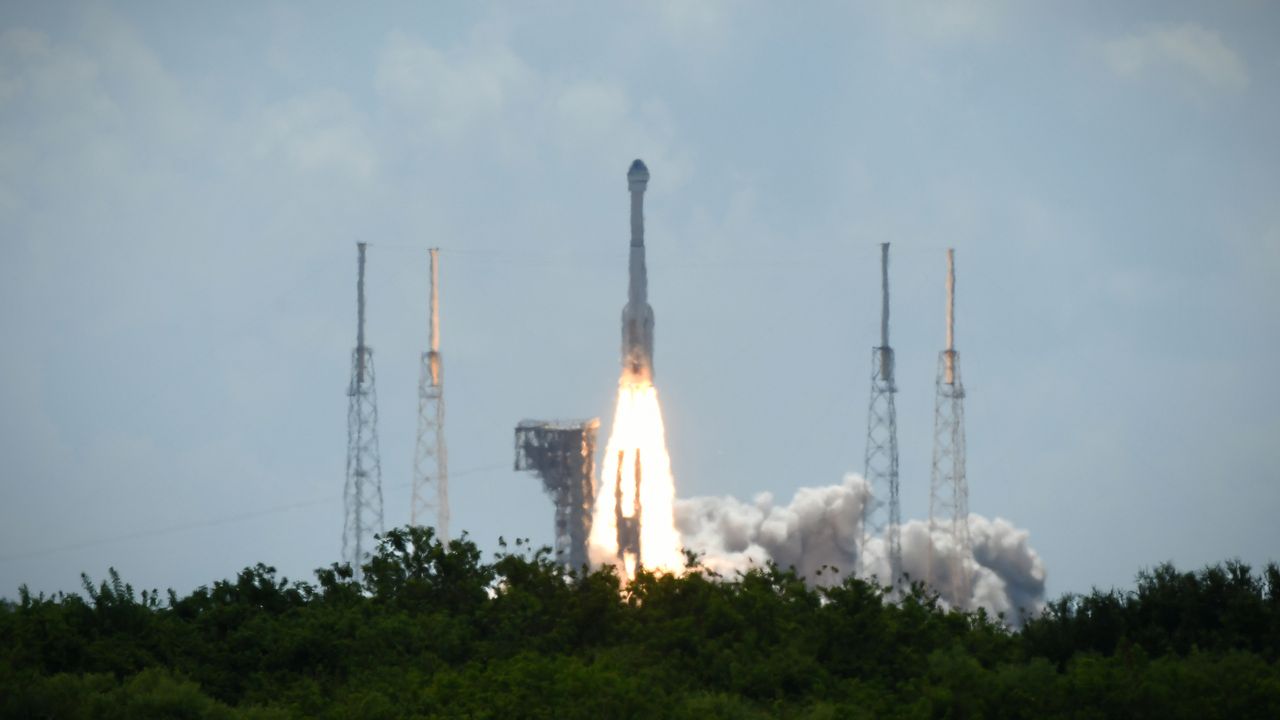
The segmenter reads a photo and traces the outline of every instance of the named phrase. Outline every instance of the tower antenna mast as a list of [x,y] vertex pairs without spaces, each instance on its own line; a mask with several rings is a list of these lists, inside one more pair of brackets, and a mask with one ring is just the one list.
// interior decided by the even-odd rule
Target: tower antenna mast
[[930,505],[930,538],[927,569],[927,580],[931,587],[948,598],[954,608],[968,608],[971,596],[970,560],[972,552],[968,520],[968,489],[965,466],[964,390],[960,373],[959,353],[955,348],[955,280],[954,249],[947,249],[946,349],[939,354],[935,401],[934,443],[932,466]]
[[889,340],[889,286],[888,277],[889,243],[881,243],[882,293],[881,342],[872,352],[872,375],[865,450],[864,476],[870,485],[871,496],[864,505],[862,522],[864,557],[869,540],[878,536],[883,537],[889,566],[889,582],[896,586],[901,579],[902,567],[900,535],[899,468],[895,395],[897,390],[894,374],[894,353]]
[[447,450],[444,437],[445,409],[443,394],[443,371],[440,351],[439,248],[429,249],[430,268],[429,325],[430,349],[422,354],[418,395],[418,423],[411,508],[411,524],[422,525],[430,521],[433,510],[437,540],[448,542],[450,517],[448,495]]
[[364,287],[366,243],[360,242],[358,246],[357,316],[357,343],[352,355],[352,374],[348,390],[348,444],[344,504],[343,560],[350,564],[358,581],[362,574],[362,565],[368,557],[375,543],[375,534],[383,532],[383,505],[380,462],[377,432],[377,407],[372,349],[365,345],[365,300]]

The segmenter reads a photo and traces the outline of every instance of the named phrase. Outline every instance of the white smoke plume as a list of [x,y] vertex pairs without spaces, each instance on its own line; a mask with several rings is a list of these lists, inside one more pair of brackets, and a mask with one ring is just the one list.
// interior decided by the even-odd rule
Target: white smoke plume
[[[730,497],[698,497],[675,501],[676,524],[686,548],[699,554],[703,565],[726,576],[773,561],[782,568],[792,567],[812,584],[835,584],[851,573],[863,577],[874,575],[887,585],[890,570],[884,541],[876,537],[862,546],[861,508],[870,496],[868,483],[859,475],[849,474],[840,485],[799,489],[789,505],[778,505],[770,493],[762,493],[749,503]],[[990,613],[1004,613],[1008,622],[1019,623],[1022,613],[1036,613],[1043,607],[1045,568],[1037,553],[1028,544],[1029,533],[1002,519],[969,514],[972,556],[964,559],[972,579],[972,596],[964,604],[971,608],[983,607]],[[903,572],[913,580],[925,580],[930,540],[927,521],[911,520],[901,526]],[[957,550],[948,535],[940,533],[934,539],[935,562],[944,569]],[[953,600],[945,596],[946,578],[939,578],[944,602]]]

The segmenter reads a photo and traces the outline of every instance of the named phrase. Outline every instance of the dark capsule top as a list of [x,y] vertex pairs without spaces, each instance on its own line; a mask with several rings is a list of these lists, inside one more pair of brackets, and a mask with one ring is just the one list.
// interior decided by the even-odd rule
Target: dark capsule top
[[646,166],[642,160],[636,158],[631,165],[627,175],[629,183],[646,183],[649,179],[649,172]]

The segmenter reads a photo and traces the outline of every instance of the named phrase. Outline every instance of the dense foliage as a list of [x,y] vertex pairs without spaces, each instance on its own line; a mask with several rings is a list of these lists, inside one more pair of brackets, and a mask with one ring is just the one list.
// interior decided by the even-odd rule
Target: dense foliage
[[347,566],[317,570],[315,583],[289,582],[262,564],[184,597],[135,591],[114,573],[96,586],[85,578],[85,595],[33,596],[23,589],[17,602],[0,602],[0,715],[25,718],[315,717],[692,718],[721,717],[1280,717],[1280,570],[1272,563],[1259,578],[1238,562],[1191,573],[1164,566],[1139,576],[1136,590],[1065,597],[1016,632],[983,613],[947,612],[920,586],[898,602],[887,602],[882,589],[854,578],[823,591],[807,587],[794,573],[771,567],[724,579],[696,567],[681,577],[643,575],[624,589],[611,571],[565,576],[545,552],[519,547],[487,564],[474,544],[463,539],[442,547],[427,530],[414,528],[389,532],[358,584]]

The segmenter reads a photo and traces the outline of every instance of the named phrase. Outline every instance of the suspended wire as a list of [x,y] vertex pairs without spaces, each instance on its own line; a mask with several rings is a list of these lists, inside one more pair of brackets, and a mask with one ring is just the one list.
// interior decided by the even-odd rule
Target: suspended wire
[[[136,531],[120,535],[78,542],[69,544],[0,556],[0,563],[23,559],[35,558],[53,554],[126,541],[174,534],[191,530],[220,526],[342,500],[343,494],[335,494],[310,500],[274,506],[254,511],[219,517],[201,521],[193,521]],[[467,476],[512,467],[507,462],[465,469],[450,474],[451,478]],[[412,483],[399,483],[389,487],[396,488],[408,488]]]
[[[688,253],[667,251],[655,256],[651,248],[647,261],[651,270],[727,270],[787,268],[828,268],[844,259],[864,258],[879,261],[879,242],[858,241],[840,244],[828,249],[795,251],[795,246],[788,248],[775,243],[758,246],[736,247],[728,246],[720,253],[708,254],[706,248],[697,248]],[[367,243],[372,248],[424,253],[436,246],[441,254],[464,264],[475,264],[487,267],[511,266],[524,268],[597,266],[610,267],[626,260],[628,253],[622,242],[596,250],[548,246],[535,243],[515,246],[471,247],[378,241]],[[896,256],[921,257],[944,252],[949,246],[894,240],[894,251]]]

